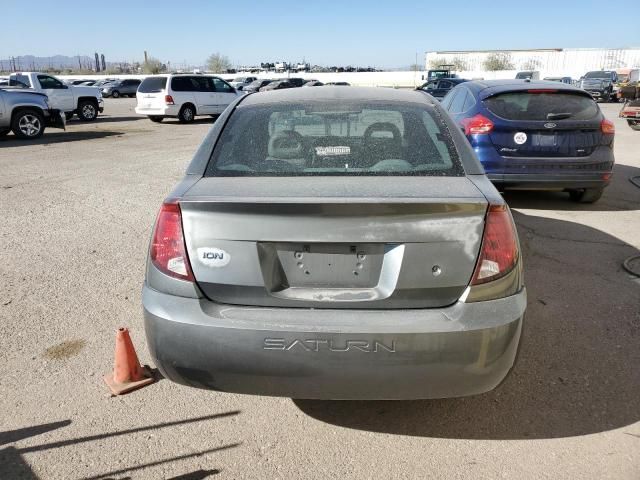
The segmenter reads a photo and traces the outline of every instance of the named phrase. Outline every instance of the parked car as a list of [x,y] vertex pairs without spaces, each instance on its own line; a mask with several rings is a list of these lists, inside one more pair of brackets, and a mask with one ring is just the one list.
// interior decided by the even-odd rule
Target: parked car
[[620,117],[626,119],[629,127],[636,131],[640,131],[640,99],[637,99],[626,102],[620,112]]
[[241,94],[224,80],[215,76],[196,74],[167,74],[150,76],[144,79],[138,88],[136,96],[137,100],[136,113],[146,115],[152,122],[159,122],[168,117],[177,117],[181,123],[190,123],[199,115],[219,115],[233,101]]
[[71,80],[64,82],[70,85],[81,85],[88,81],[85,79],[77,79],[75,80]]
[[106,85],[118,81],[117,79],[102,79],[104,80],[99,80],[94,83],[93,86],[99,88],[101,88]]
[[538,71],[522,71],[517,73],[515,79],[528,80],[539,80],[540,78],[540,72]]
[[51,108],[47,96],[41,93],[25,89],[10,89],[0,88],[0,138],[12,131],[20,139],[35,139],[42,136],[47,126],[65,129],[65,118],[61,111]]
[[269,79],[257,79],[244,87],[242,91],[245,93],[252,93],[257,92],[263,87],[267,85],[273,81]]
[[119,98],[121,96],[127,96],[132,97],[136,95],[137,89],[141,83],[141,79],[124,79],[105,84],[102,87],[102,95],[105,97]]
[[558,82],[570,85],[573,85],[573,79],[570,77],[545,77],[544,79],[545,81],[549,81]]
[[431,95],[439,100],[441,100],[452,88],[461,83],[468,81],[468,80],[457,78],[448,78],[444,79],[440,79],[432,80],[423,84],[416,89]]
[[1,77],[0,78],[0,87],[3,86],[8,86],[9,84],[9,77],[3,77],[5,76]]
[[596,100],[600,100],[606,102],[613,101],[617,101],[617,93],[618,89],[616,85],[618,82],[618,77],[616,71],[592,71],[585,74],[582,78],[579,86],[593,96]]
[[275,80],[262,87],[258,90],[261,91],[279,90],[282,89],[294,88],[294,86],[287,80]]
[[161,207],[152,236],[142,297],[147,339],[153,359],[165,378],[183,384],[227,392],[323,399],[398,399],[451,397],[476,394],[493,389],[505,378],[515,361],[526,303],[518,238],[508,206],[488,179],[461,132],[436,100],[419,92],[378,88],[324,88],[276,91],[240,97],[225,112],[207,136],[182,180]]
[[244,76],[242,77],[238,77],[234,78],[231,82],[229,82],[230,85],[238,90],[242,90],[245,89],[243,88],[258,79],[254,76]]
[[349,86],[351,85],[347,82],[343,81],[339,81],[335,82],[326,82],[325,85],[330,86]]
[[306,87],[323,86],[324,84],[324,83],[318,80],[309,80],[305,82],[303,86]]
[[297,88],[302,86],[305,84],[306,80],[302,78],[296,77],[293,77],[285,79],[295,88]]
[[31,89],[44,94],[48,97],[51,107],[64,112],[68,120],[76,113],[82,121],[94,121],[100,113],[104,112],[104,102],[100,90],[94,87],[72,86],[67,85],[54,76],[48,74],[36,72],[11,73],[9,80],[10,87]]
[[614,124],[605,118],[595,101],[585,91],[569,85],[539,81],[496,80],[467,82],[455,87],[441,103],[464,132],[483,165],[490,180],[502,189],[567,190],[572,200],[587,203],[597,202],[610,181],[614,162]]

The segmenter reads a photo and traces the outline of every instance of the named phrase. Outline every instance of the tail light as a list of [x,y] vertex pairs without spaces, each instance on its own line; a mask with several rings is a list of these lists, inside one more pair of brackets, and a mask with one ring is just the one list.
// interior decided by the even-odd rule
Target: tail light
[[607,134],[615,134],[615,126],[613,122],[605,118],[605,119],[602,120],[601,125],[601,129],[602,133]]
[[150,256],[152,263],[161,271],[167,275],[180,279],[193,282],[194,278],[190,266],[186,251],[182,227],[181,212],[179,205],[176,203],[167,203],[163,204],[158,215],[151,243]]
[[493,129],[494,125],[492,121],[480,114],[473,117],[463,119],[461,123],[464,128],[465,135],[486,134],[490,133]]
[[509,273],[516,265],[519,254],[515,228],[507,205],[490,205],[486,219],[480,254],[472,280],[471,285],[478,285],[499,279]]
[[175,105],[174,100],[171,95],[165,95],[165,103],[168,105]]

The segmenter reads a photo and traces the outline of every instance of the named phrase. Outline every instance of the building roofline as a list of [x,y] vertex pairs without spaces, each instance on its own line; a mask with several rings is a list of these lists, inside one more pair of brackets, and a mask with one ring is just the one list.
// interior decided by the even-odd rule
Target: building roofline
[[640,47],[628,47],[606,48],[602,47],[600,48],[594,47],[592,48],[557,48],[535,49],[499,49],[477,50],[463,50],[441,51],[425,51],[426,54],[430,53],[441,54],[455,54],[478,53],[497,53],[520,52],[551,52],[574,51],[589,51],[612,50],[639,50]]

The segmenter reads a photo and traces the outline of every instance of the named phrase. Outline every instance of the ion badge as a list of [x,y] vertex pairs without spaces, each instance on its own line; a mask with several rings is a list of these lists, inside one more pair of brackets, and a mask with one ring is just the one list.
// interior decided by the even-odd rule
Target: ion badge
[[229,264],[231,258],[229,253],[221,249],[209,247],[202,248],[198,248],[197,251],[198,258],[200,262],[210,267],[218,268],[220,267],[224,267]]

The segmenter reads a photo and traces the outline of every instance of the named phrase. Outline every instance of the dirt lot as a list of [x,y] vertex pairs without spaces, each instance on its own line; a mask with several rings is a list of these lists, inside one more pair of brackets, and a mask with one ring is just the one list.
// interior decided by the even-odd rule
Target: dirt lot
[[520,360],[510,378],[492,393],[464,399],[400,402],[320,402],[223,394],[183,387],[164,380],[124,397],[110,397],[101,377],[111,369],[115,328],[128,325],[143,362],[150,362],[144,339],[140,294],[149,233],[159,204],[180,175],[213,120],[206,119],[187,126],[170,121],[157,125],[133,113],[134,99],[106,99],[106,115],[91,125],[70,121],[67,132],[50,130],[37,142],[17,142],[12,135],[0,141],[0,406],[0,479],[302,478],[639,479],[640,467],[640,283],[622,269],[622,260],[640,252],[640,190],[627,179],[640,173],[640,135],[616,118],[618,105],[602,105],[617,128],[615,177],[602,200],[593,206],[570,203],[565,193],[511,193],[506,196],[513,209],[523,245],[529,301]]

